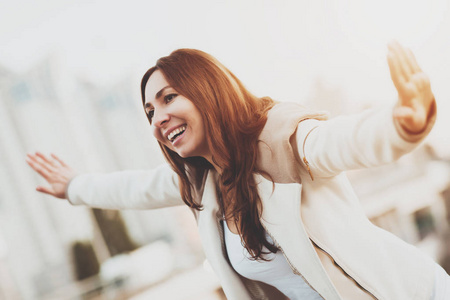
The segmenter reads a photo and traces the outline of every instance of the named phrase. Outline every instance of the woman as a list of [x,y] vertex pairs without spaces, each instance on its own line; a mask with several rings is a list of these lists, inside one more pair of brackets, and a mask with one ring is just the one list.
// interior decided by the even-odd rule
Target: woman
[[389,44],[388,61],[392,79],[399,96],[397,107],[327,120],[324,114],[308,110],[298,104],[278,103],[269,98],[258,98],[251,94],[231,72],[211,56],[198,50],[180,49],[161,59],[144,75],[141,86],[143,105],[153,131],[169,164],[147,172],[128,171],[109,174],[74,175],[73,170],[53,154],[51,159],[39,153],[28,156],[28,163],[49,182],[50,187],[40,186],[36,190],[61,198],[66,198],[74,205],[82,204],[103,208],[154,208],[185,204],[191,208],[196,218],[205,254],[216,272],[228,299],[442,299],[449,276],[437,265],[414,248],[368,221],[343,171],[387,163],[414,149],[432,128],[435,118],[435,103],[427,76],[420,69],[412,53],[396,43]]

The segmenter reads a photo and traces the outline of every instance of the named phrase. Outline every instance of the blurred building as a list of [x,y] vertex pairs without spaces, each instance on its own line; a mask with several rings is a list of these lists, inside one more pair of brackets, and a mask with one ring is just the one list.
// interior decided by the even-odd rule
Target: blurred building
[[450,248],[445,245],[445,240],[450,228],[450,223],[447,216],[450,199],[445,193],[450,183],[450,164],[433,156],[432,145],[425,144],[415,151],[403,157],[394,163],[379,167],[348,172],[349,177],[367,215],[372,223],[393,233],[407,242],[418,247],[432,258],[450,271],[444,264],[445,259],[450,255]]
[[[0,299],[58,299],[67,298],[76,299],[87,293],[95,296],[99,290],[114,290],[113,285],[121,285],[119,290],[128,292],[128,297],[145,287],[167,279],[183,270],[187,270],[203,263],[203,257],[196,235],[195,223],[192,214],[186,208],[164,209],[156,211],[95,211],[85,207],[74,207],[66,202],[35,192],[34,187],[45,182],[29,168],[25,162],[26,153],[38,150],[44,153],[56,153],[80,172],[106,172],[125,169],[149,169],[164,162],[158,145],[154,142],[140,102],[138,82],[124,76],[124,80],[111,87],[98,87],[73,76],[64,63],[64,57],[51,55],[24,74],[15,74],[0,66],[0,183]],[[75,264],[77,251],[86,251],[80,257],[91,257],[91,262],[97,261],[102,270],[88,269],[89,261],[79,261],[81,269]],[[147,262],[138,262],[133,257],[139,257]],[[87,276],[98,271],[100,275]],[[125,270],[133,269],[132,275]]]

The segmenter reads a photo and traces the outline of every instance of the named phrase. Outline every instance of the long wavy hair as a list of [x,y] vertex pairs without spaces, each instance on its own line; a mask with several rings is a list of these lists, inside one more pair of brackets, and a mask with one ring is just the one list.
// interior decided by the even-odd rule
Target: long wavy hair
[[[264,259],[263,245],[272,253],[277,252],[277,247],[267,241],[264,229],[259,220],[262,213],[261,200],[257,190],[257,186],[253,174],[260,172],[256,166],[258,151],[258,138],[267,120],[267,112],[276,102],[267,97],[259,98],[250,93],[236,76],[212,56],[202,51],[191,49],[177,49],[168,56],[160,58],[154,67],[150,68],[143,76],[141,84],[141,91],[143,106],[145,102],[145,87],[150,77],[155,70],[160,70],[169,84],[180,94],[192,101],[202,115],[206,133],[206,140],[212,155],[213,162],[222,169],[219,178],[219,189],[221,206],[227,222],[234,221],[243,241],[243,245],[248,251],[253,259]],[[197,210],[202,210],[202,205],[193,197],[193,192],[207,170],[213,168],[207,160],[201,157],[181,158],[178,154],[159,142],[159,144],[165,157],[179,177],[180,190],[183,200],[188,206]]]

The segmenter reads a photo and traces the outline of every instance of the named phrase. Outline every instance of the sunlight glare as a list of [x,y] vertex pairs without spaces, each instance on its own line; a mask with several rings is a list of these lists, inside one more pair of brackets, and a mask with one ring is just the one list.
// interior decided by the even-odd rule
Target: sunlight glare
[[348,0],[341,2],[338,6],[338,13],[339,23],[341,27],[354,42],[358,40],[375,44],[383,44],[392,39],[400,40],[408,44],[412,44],[419,45],[425,42],[438,28],[440,23],[444,20],[444,16],[448,8],[448,4],[446,0],[387,0],[369,1]]

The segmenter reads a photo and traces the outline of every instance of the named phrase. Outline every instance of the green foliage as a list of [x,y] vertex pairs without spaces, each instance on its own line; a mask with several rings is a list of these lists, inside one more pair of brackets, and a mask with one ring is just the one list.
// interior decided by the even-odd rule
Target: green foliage
[[89,241],[76,241],[72,246],[72,250],[73,258],[75,269],[75,275],[77,280],[82,280],[87,278],[98,274],[100,269],[100,265],[92,245]]
[[115,255],[128,252],[134,250],[139,247],[131,240],[129,236],[124,222],[119,211],[111,210],[93,209],[93,212],[96,219],[99,227],[109,251],[111,256],[115,256]]

